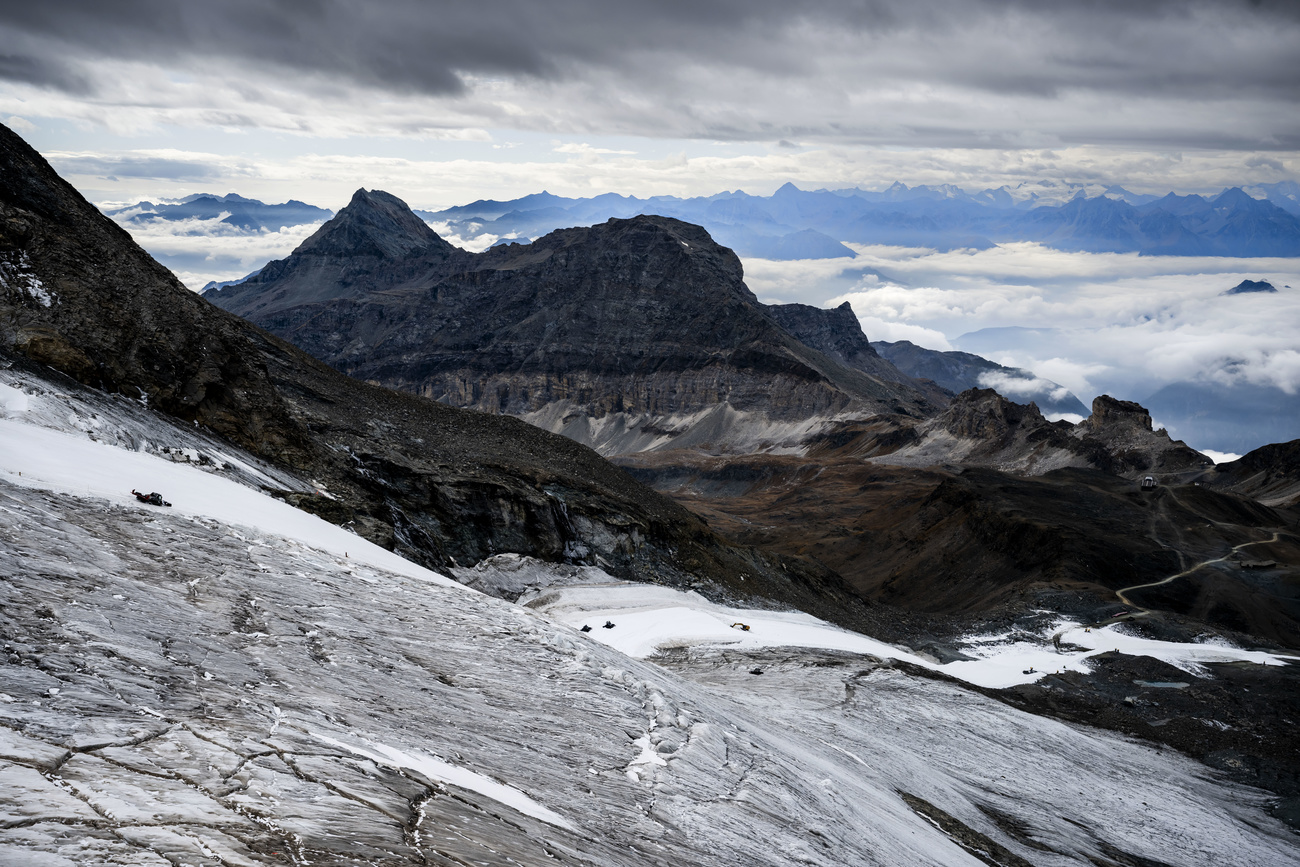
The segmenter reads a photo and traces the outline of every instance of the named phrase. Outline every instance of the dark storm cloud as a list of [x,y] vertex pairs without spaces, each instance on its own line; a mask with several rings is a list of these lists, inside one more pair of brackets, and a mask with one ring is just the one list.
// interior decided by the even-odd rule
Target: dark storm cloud
[[[1300,51],[1287,58],[1257,57],[1247,45],[1237,45],[1238,64],[1226,70],[1201,63],[1235,33],[1257,24],[1296,27],[1300,6],[1292,2],[1215,0],[1204,2],[1083,0],[1065,4],[1044,4],[1036,0],[892,2],[789,3],[772,0],[669,0],[655,3],[616,3],[588,0],[508,0],[431,3],[418,0],[209,0],[203,3],[178,3],[173,0],[70,0],[50,3],[11,3],[0,5],[0,27],[78,46],[83,53],[122,57],[202,55],[213,59],[242,58],[436,93],[459,92],[463,73],[558,77],[573,63],[619,67],[629,52],[663,53],[756,68],[779,68],[792,62],[785,53],[760,50],[780,43],[801,27],[881,37],[916,31],[932,34],[937,48],[977,25],[1042,28],[1057,35],[1036,73],[1014,67],[1014,57],[983,71],[979,84],[994,90],[1033,91],[1075,83],[1119,89],[1156,86],[1177,89],[1214,84],[1298,88]],[[1161,26],[1209,14],[1214,18],[1198,44],[1153,41]],[[940,78],[960,64],[938,52],[917,59]],[[33,80],[20,64],[10,63],[0,74]],[[49,83],[67,87],[67,77],[45,76]],[[887,44],[872,49],[887,55]]]
[[[1255,115],[1292,107],[1300,93],[1300,5],[1292,0],[1077,0],[1065,4],[1035,0],[858,0],[792,3],[787,0],[664,0],[650,4],[596,0],[487,0],[435,3],[422,0],[214,0],[198,4],[162,0],[66,0],[62,2],[0,4],[0,77],[74,92],[85,88],[86,74],[47,58],[140,60],[191,68],[274,69],[309,77],[315,86],[360,84],[410,94],[463,96],[484,78],[575,88],[570,111],[603,84],[619,92],[592,117],[598,127],[620,99],[644,113],[643,104],[679,121],[671,132],[702,136],[796,138],[802,131],[777,98],[753,93],[738,96],[733,80],[756,74],[791,92],[802,87],[830,101],[867,86],[940,87],[1009,98],[1052,100],[1081,92],[1107,97],[1200,101],[1212,98],[1269,105]],[[1294,142],[1297,122],[1282,119],[1258,138]],[[814,134],[837,135],[830,120]],[[900,129],[912,128],[914,120],[896,120]]]
[[72,94],[83,95],[90,92],[91,88],[86,76],[66,64],[27,54],[17,53],[11,54],[0,54],[0,79],[56,88]]

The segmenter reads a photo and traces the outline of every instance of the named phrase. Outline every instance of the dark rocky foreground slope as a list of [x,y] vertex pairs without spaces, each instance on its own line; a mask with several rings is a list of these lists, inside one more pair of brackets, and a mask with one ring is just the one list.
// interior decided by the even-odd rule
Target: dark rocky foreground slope
[[665,217],[645,216],[553,232],[529,245],[499,245],[477,255],[449,247],[392,195],[361,190],[341,212],[286,259],[269,264],[254,279],[207,295],[214,303],[268,329],[350,375],[460,406],[524,416],[562,402],[585,416],[661,417],[709,410],[723,404],[741,412],[758,411],[780,421],[851,410],[921,416],[933,413],[935,396],[879,358],[870,366],[797,338],[744,285],[740,260],[699,227]]
[[[723,543],[692,513],[641,485],[585,447],[508,417],[462,411],[350,379],[301,351],[192,294],[56,174],[40,156],[10,130],[0,127],[0,352],[24,363],[46,365],[90,387],[137,397],[169,416],[210,429],[238,446],[320,483],[337,498],[290,496],[298,504],[426,565],[468,564],[507,550],[551,560],[576,559],[600,563],[614,573],[681,584],[699,577],[746,592],[780,598],[843,622],[861,607],[829,571],[777,560]],[[344,230],[360,238],[368,228],[343,222]],[[375,258],[392,254],[393,246],[376,243]]]

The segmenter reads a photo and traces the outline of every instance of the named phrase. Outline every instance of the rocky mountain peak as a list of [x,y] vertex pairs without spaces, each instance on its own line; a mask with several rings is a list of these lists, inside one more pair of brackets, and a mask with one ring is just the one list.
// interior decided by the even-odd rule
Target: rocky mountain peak
[[1034,403],[1020,404],[1012,402],[993,389],[972,388],[960,393],[941,417],[942,427],[955,436],[980,439],[992,442],[999,441],[1014,429],[1023,427],[1029,429],[1049,424]]
[[1136,427],[1149,432],[1153,430],[1152,420],[1148,411],[1136,402],[1116,399],[1108,395],[1100,395],[1093,400],[1091,416],[1084,422],[1092,431],[1099,432],[1106,429],[1121,427]]
[[806,344],[849,366],[858,366],[854,363],[865,358],[875,359],[880,358],[864,333],[850,303],[846,302],[835,308],[820,308],[809,305],[796,303],[768,306],[769,313],[781,326]]
[[456,249],[441,238],[411,210],[405,202],[389,193],[378,190],[368,191],[363,188],[357,190],[350,202],[294,251],[301,254],[318,254],[343,257],[370,256],[385,259],[399,259],[417,250],[434,249],[450,252]]
[[239,284],[204,292],[216,305],[255,321],[309,303],[352,297],[370,290],[391,287],[394,282],[438,269],[457,254],[469,255],[442,239],[400,199],[384,191],[359,189],[348,204],[288,256],[268,263],[260,272]]
[[1245,279],[1231,289],[1225,291],[1219,294],[1226,296],[1255,293],[1276,293],[1278,290],[1274,285],[1264,280],[1258,280]]

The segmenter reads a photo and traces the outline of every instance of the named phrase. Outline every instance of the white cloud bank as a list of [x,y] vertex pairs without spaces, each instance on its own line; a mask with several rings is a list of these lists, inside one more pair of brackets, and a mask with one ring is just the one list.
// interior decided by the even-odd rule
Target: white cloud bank
[[[849,300],[871,340],[907,339],[932,349],[965,349],[1007,366],[1022,367],[1068,388],[1086,402],[1102,391],[1139,401],[1170,382],[1192,380],[1271,386],[1293,395],[1300,387],[1300,260],[1280,258],[1169,257],[1062,252],[1031,243],[1014,243],[983,251],[963,250],[951,252],[853,245],[857,259],[783,262],[746,261],[747,279],[761,298],[832,306]],[[1222,296],[1243,279],[1268,280],[1279,292]],[[893,278],[864,277],[849,288],[846,280],[865,267]]]

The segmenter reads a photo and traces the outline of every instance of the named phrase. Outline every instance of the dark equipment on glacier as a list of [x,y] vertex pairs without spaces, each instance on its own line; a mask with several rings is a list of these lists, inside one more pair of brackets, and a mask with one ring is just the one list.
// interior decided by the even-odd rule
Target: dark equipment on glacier
[[584,624],[580,631],[585,633],[592,631],[591,625]]
[[744,623],[740,622],[735,623],[731,624],[731,628],[739,629],[743,631],[750,631],[750,626]]
[[602,627],[606,629],[611,629],[615,627],[615,624],[611,621],[607,621]]
[[131,493],[141,502],[156,506],[164,506],[169,507],[173,504],[164,500],[160,494],[156,492],[152,492],[147,494],[132,489]]
[[1143,478],[1141,484],[1141,490],[1145,491],[1154,489],[1157,487],[1157,483],[1154,477],[1148,475]]

